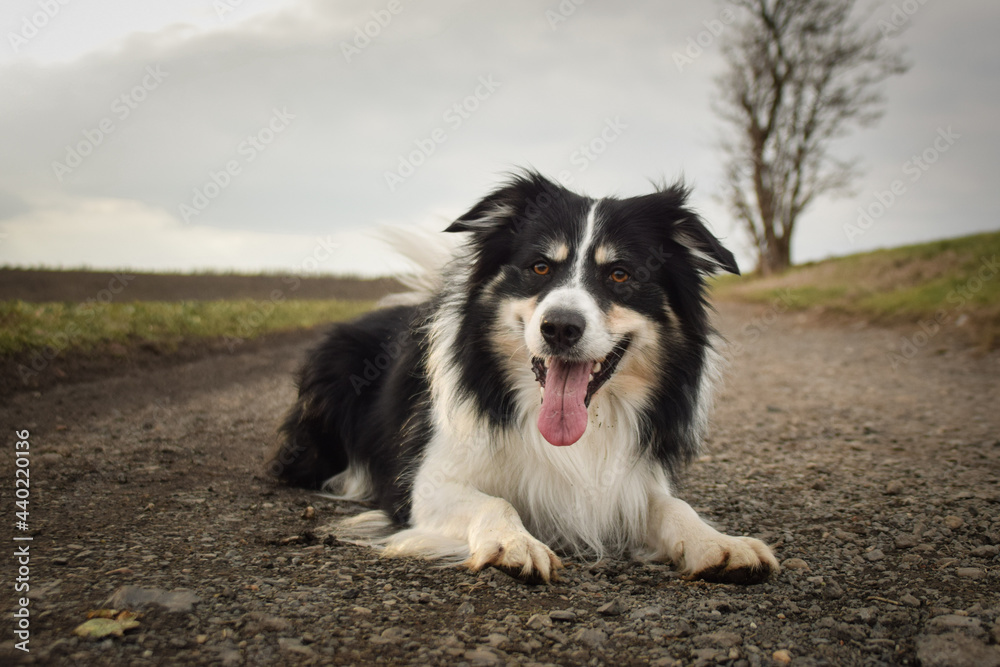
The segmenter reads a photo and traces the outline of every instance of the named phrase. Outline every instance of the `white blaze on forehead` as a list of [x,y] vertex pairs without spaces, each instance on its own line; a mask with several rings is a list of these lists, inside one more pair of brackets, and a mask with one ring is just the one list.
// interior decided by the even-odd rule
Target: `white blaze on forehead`
[[576,263],[574,269],[573,282],[578,285],[582,283],[586,262],[588,257],[596,235],[596,209],[599,202],[595,201],[589,210],[586,220],[583,235],[577,249]]
[[540,332],[541,321],[554,309],[569,310],[582,315],[586,324],[583,335],[575,347],[576,357],[597,360],[605,358],[613,350],[616,340],[606,326],[604,314],[594,297],[583,285],[588,258],[592,256],[596,242],[598,221],[596,212],[598,201],[594,201],[588,211],[572,262],[572,273],[568,280],[545,296],[538,305],[525,331],[526,342],[532,356],[543,356],[546,345]]

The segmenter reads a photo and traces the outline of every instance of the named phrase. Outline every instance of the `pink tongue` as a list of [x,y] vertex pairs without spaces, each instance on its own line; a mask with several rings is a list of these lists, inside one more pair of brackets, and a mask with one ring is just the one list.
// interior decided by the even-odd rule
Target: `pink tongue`
[[586,430],[588,422],[588,414],[585,402],[592,362],[572,363],[553,358],[547,371],[544,395],[538,422],[539,431],[550,444],[560,446],[572,445],[580,439]]

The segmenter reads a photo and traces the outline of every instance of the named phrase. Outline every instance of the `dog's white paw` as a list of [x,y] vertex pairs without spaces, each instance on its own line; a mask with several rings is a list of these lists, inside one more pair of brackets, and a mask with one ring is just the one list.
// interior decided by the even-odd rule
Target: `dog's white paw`
[[681,567],[682,573],[690,579],[701,579],[713,582],[725,582],[751,584],[766,581],[771,575],[780,572],[780,567],[769,547],[760,540],[748,537],[736,537],[719,534],[708,539],[684,543]]
[[484,539],[477,544],[471,546],[471,555],[465,564],[472,571],[478,571],[488,566],[493,566],[504,570],[520,578],[528,580],[540,580],[546,582],[557,578],[557,570],[563,567],[561,561],[547,546],[524,531],[512,531],[496,537]]

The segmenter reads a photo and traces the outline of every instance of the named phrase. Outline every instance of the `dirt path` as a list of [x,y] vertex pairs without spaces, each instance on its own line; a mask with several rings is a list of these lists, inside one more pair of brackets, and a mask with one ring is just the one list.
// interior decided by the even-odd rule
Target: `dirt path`
[[[528,587],[492,570],[475,576],[411,561],[378,560],[366,549],[322,538],[321,526],[356,508],[274,485],[260,473],[278,421],[294,396],[290,376],[307,344],[284,344],[252,354],[216,356],[179,366],[17,396],[5,407],[2,505],[8,543],[0,562],[6,623],[0,657],[48,664],[368,664],[378,660],[417,664],[780,664],[916,664],[1000,664],[1000,412],[1000,356],[939,349],[935,339],[894,371],[886,355],[915,332],[811,325],[799,317],[726,304],[718,323],[730,340],[733,361],[716,410],[708,454],[691,469],[682,495],[728,531],[754,534],[774,544],[785,569],[775,581],[754,587],[685,582],[664,566],[618,561],[570,565],[560,584]],[[124,585],[166,591],[125,637],[91,641],[74,638],[73,629],[115,592],[137,599]],[[30,654],[13,649],[15,549],[30,544]],[[30,429],[30,531],[14,531],[14,430]],[[14,536],[33,536],[31,543],[9,541]]]

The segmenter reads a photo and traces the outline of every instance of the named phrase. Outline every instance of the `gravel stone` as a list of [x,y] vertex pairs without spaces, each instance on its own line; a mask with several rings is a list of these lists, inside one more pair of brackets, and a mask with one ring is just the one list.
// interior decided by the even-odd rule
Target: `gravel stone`
[[401,627],[390,627],[381,632],[380,636],[383,640],[394,641],[399,641],[405,638],[409,633],[409,631]]
[[549,614],[545,613],[533,614],[527,621],[525,625],[529,628],[535,630],[540,630],[546,628],[551,628],[553,625],[553,621]]
[[493,665],[502,663],[502,659],[496,654],[487,650],[475,650],[471,651],[465,652],[464,657],[475,665]]
[[789,570],[793,570],[806,572],[810,572],[811,569],[804,559],[798,558],[790,558],[781,563],[782,568]]
[[630,613],[629,618],[634,620],[659,618],[662,614],[662,607],[656,606],[648,606],[636,610]]
[[580,628],[570,639],[575,643],[580,644],[584,644],[593,648],[598,648],[604,645],[607,640],[607,634],[601,630],[586,628]]
[[576,622],[577,616],[574,612],[566,610],[554,610],[549,613],[549,618],[554,621],[565,622]]
[[827,600],[837,600],[843,597],[845,593],[842,587],[835,582],[831,581],[823,588],[822,597]]
[[986,574],[984,571],[978,568],[957,568],[956,573],[960,578],[975,579],[981,579],[985,578]]
[[905,487],[904,483],[900,480],[892,480],[885,486],[885,493],[888,495],[898,495],[902,493]]
[[624,604],[619,597],[597,608],[597,613],[603,616],[618,616],[624,613],[626,609]]
[[316,653],[309,647],[302,644],[301,640],[294,638],[287,638],[283,637],[278,639],[278,645],[281,650],[300,655],[307,656],[311,656]]
[[786,650],[779,650],[772,653],[772,658],[776,663],[781,664],[790,664],[792,661],[792,655]]

